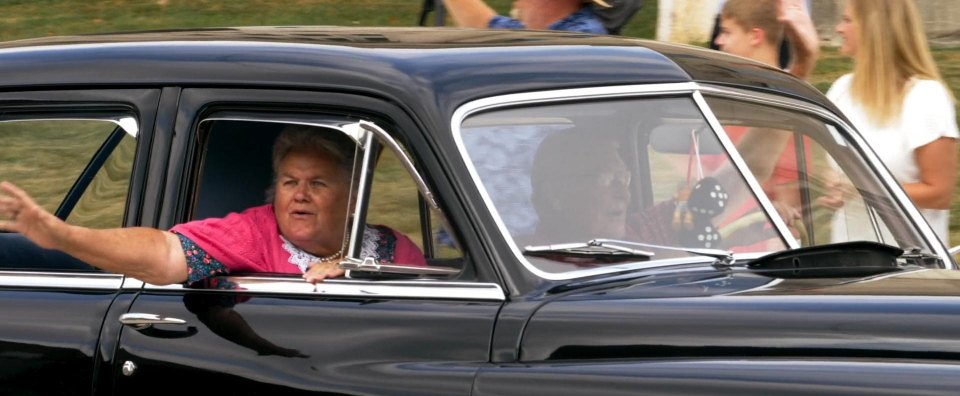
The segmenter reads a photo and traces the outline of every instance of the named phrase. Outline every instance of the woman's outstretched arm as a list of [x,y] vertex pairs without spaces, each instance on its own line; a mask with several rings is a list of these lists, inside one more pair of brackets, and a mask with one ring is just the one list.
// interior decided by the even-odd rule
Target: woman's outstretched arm
[[171,284],[185,281],[188,274],[185,256],[178,237],[170,232],[146,227],[102,229],[95,229],[68,224],[39,206],[28,193],[11,183],[5,181],[0,183],[0,230],[20,233],[25,237],[43,248],[59,250],[106,271],[130,276],[149,283],[158,284]]

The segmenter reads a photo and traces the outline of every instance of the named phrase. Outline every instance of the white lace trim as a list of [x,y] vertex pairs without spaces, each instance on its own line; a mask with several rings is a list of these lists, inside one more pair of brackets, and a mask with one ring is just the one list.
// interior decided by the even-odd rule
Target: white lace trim
[[377,248],[381,235],[379,231],[367,225],[364,230],[363,239],[360,256],[362,258],[370,257],[379,260],[380,258],[377,252]]
[[[294,245],[281,235],[282,245],[283,249],[290,253],[289,263],[297,266],[301,271],[305,273],[310,264],[321,261],[321,258],[313,255],[299,248]],[[377,252],[377,247],[381,236],[379,231],[374,228],[369,226],[365,226],[360,257],[371,257],[379,260]]]
[[281,235],[282,245],[283,249],[290,253],[290,257],[288,258],[288,262],[299,267],[300,271],[305,273],[310,264],[320,261],[320,258],[300,249],[295,246]]

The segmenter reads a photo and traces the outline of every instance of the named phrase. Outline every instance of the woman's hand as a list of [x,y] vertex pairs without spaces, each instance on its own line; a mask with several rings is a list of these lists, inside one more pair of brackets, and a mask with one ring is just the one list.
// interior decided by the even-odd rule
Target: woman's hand
[[45,249],[54,246],[53,233],[48,232],[53,224],[60,221],[41,207],[24,191],[10,182],[4,181],[0,183],[0,231],[9,231],[19,233]]
[[315,263],[310,265],[307,271],[303,274],[303,278],[309,283],[314,284],[321,282],[325,279],[335,278],[343,276],[345,274],[345,270],[339,268],[339,260],[334,260],[334,261]]

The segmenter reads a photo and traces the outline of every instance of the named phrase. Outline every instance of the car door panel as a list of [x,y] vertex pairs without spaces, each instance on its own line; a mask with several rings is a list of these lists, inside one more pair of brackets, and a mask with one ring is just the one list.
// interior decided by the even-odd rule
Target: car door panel
[[[147,285],[125,314],[151,314],[185,321],[181,324],[158,324],[147,327],[122,325],[112,371],[116,394],[129,394],[144,389],[182,389],[188,377],[191,391],[237,394],[469,394],[477,369],[488,362],[495,319],[505,295],[497,284],[432,280],[379,280],[339,279],[312,286],[298,277],[260,276],[254,279],[240,275],[224,284],[239,279],[238,290],[219,290]],[[395,105],[365,96],[318,92],[238,89],[184,89],[181,93],[162,190],[164,198],[156,225],[162,228],[190,220],[199,168],[203,154],[201,126],[204,115],[249,112],[270,121],[269,114],[297,114],[305,122],[331,114],[345,114],[396,126],[390,132],[416,131],[414,124]],[[249,150],[232,156],[251,161]],[[267,290],[254,286],[268,284]]]
[[[0,331],[0,394],[91,394],[100,384],[97,371],[103,358],[100,337],[108,310],[112,308],[126,309],[113,304],[121,293],[122,275],[101,272],[64,253],[41,248],[17,233],[0,233]],[[160,93],[159,89],[113,89],[105,88],[0,93],[0,122],[5,128],[0,140],[6,144],[0,150],[0,179],[10,180],[13,175],[21,175],[17,182],[31,183],[27,190],[36,197],[37,189],[64,190],[71,185],[85,187],[90,183],[78,183],[63,174],[81,174],[80,169],[65,170],[66,157],[71,157],[70,164],[87,165],[84,177],[91,180],[106,162],[106,151],[100,151],[101,156],[91,156],[74,145],[79,141],[92,147],[102,146],[102,140],[81,141],[86,137],[117,128],[121,119],[136,123],[128,140],[122,169],[111,169],[118,176],[116,187],[120,191],[108,205],[100,205],[101,191],[92,192],[85,202],[89,206],[73,210],[74,214],[85,211],[87,219],[96,218],[98,211],[106,208],[112,226],[135,225],[137,208],[155,203],[143,201],[139,188],[144,184],[142,169],[130,158],[135,154],[143,159],[150,144],[138,144],[151,138]],[[55,209],[57,204],[70,201],[75,204],[85,188],[76,188],[65,195],[47,194],[44,201]],[[51,161],[37,161],[31,150],[18,150],[25,147],[41,149]],[[73,134],[72,125],[85,132]],[[55,139],[73,135],[73,139]],[[123,136],[112,134],[115,141]]]
[[368,297],[324,295],[306,296],[258,295],[188,290],[181,292],[143,292],[132,306],[131,312],[150,313],[186,320],[184,325],[157,325],[147,329],[123,328],[117,363],[133,362],[138,369],[131,375],[118,375],[117,394],[174,386],[170,379],[191,378],[191,390],[235,394],[396,394],[438,395],[468,394],[477,368],[487,360],[493,320],[499,306],[498,302],[455,301],[432,299],[399,299],[372,295]]
[[[94,374],[94,362],[101,323],[115,293],[113,289],[91,290],[65,290],[31,291],[3,286],[0,290],[0,311],[5,319],[0,322],[0,377],[0,394],[80,394],[89,392]],[[13,283],[12,277],[0,276],[0,282]]]

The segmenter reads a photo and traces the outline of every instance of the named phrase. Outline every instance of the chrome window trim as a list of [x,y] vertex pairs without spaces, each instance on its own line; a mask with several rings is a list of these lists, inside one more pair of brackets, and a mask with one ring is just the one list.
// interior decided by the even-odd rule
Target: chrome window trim
[[[129,135],[134,138],[137,138],[140,131],[138,120],[132,116],[106,116],[98,117],[94,116],[88,117],[78,117],[74,116],[60,117],[52,116],[34,117],[33,115],[27,116],[16,115],[18,116],[7,116],[0,120],[0,122],[26,122],[49,121],[98,121],[109,122],[123,129]],[[57,111],[50,111],[55,114]],[[122,111],[117,111],[117,113],[122,113]]]
[[144,282],[135,278],[127,276],[124,279],[122,283],[121,288],[125,290],[140,289],[144,287]]
[[[874,152],[850,125],[823,108],[803,101],[763,93],[707,84],[686,82],[675,83],[582,88],[511,94],[480,99],[466,103],[455,110],[450,122],[452,136],[466,168],[496,226],[516,258],[528,271],[541,278],[551,280],[566,280],[629,269],[641,269],[662,267],[678,264],[704,262],[704,258],[696,257],[637,263],[561,273],[551,273],[540,270],[527,260],[511,237],[488,192],[481,181],[463,141],[461,126],[464,120],[472,114],[502,107],[512,107],[530,104],[545,104],[562,101],[678,95],[690,95],[728,152],[733,153],[734,163],[744,176],[753,174],[743,171],[746,167],[741,157],[734,151],[730,151],[732,144],[721,131],[718,120],[706,104],[703,94],[736,98],[759,104],[784,108],[814,114],[835,123],[839,126],[844,137],[854,142],[861,150],[869,165],[878,171],[881,181],[900,202],[910,202],[901,188],[891,188],[895,182]],[[925,221],[916,221],[921,216],[913,206],[901,206],[948,268],[954,267],[941,242],[931,243],[939,240]],[[759,184],[752,176],[747,176],[748,183],[768,213],[774,213],[772,204],[764,194],[758,194]],[[785,223],[775,215],[774,223],[789,248],[798,248],[798,242],[790,237]]]
[[123,282],[124,275],[108,273],[81,273],[59,272],[19,271],[1,271],[0,276],[0,287],[24,287],[48,289],[73,289],[96,290],[110,290],[114,291],[120,289]]
[[777,96],[760,92],[746,91],[740,89],[703,84],[699,91],[715,96],[735,98],[763,105],[768,105],[813,114],[830,121],[840,127],[838,131],[846,140],[854,142],[857,149],[866,160],[867,164],[872,167],[889,193],[896,197],[901,208],[910,218],[915,228],[919,230],[922,236],[933,249],[935,254],[939,256],[947,269],[956,269],[951,256],[934,231],[924,219],[915,205],[903,205],[902,202],[910,202],[910,199],[874,151],[854,127],[832,113],[819,106],[799,100]]
[[[359,144],[362,151],[360,161],[359,177],[351,177],[351,187],[350,191],[356,191],[355,196],[354,211],[350,216],[354,219],[365,219],[364,213],[367,204],[364,200],[369,200],[368,196],[368,187],[372,186],[372,180],[373,176],[371,172],[374,166],[375,156],[371,149],[375,136],[372,134],[367,134]],[[363,239],[363,234],[366,224],[360,224],[363,222],[359,221],[349,221],[350,229],[346,231],[349,239],[349,243],[345,255],[344,259],[359,256]]]
[[227,276],[226,280],[234,283],[243,290],[203,289],[188,288],[179,284],[167,285],[156,285],[145,283],[143,289],[147,291],[229,292],[227,293],[284,295],[297,296],[325,296],[371,298],[392,298],[437,299],[464,301],[494,301],[501,302],[506,300],[503,290],[498,284],[490,283],[458,282],[419,279],[415,280],[370,280],[348,279],[329,279],[314,285],[295,277],[243,276]]

